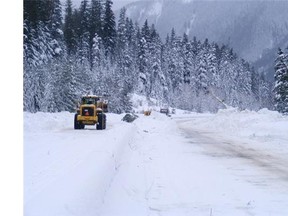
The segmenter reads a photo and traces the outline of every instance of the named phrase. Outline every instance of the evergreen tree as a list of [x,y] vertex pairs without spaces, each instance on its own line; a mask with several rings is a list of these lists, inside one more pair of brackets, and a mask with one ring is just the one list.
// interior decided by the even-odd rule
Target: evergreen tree
[[102,37],[102,10],[101,0],[92,0],[91,2],[90,21],[89,26],[90,34],[91,38],[94,38],[96,33],[99,37]]
[[79,36],[78,41],[78,58],[80,59],[80,63],[86,66],[85,67],[89,66],[87,65],[88,63],[90,68],[91,67],[91,63],[90,52],[91,51],[90,47],[90,43],[89,24],[90,19],[89,21],[90,16],[88,0],[83,0],[81,3],[79,12],[80,18],[79,33],[78,31]]
[[259,90],[260,88],[260,77],[259,72],[258,74],[252,66],[251,75],[251,90],[254,95],[256,100],[260,100],[260,94]]
[[103,60],[103,47],[102,40],[96,33],[93,39],[93,43],[92,46],[91,55],[92,63],[93,67],[92,67],[93,69],[97,68],[97,69],[101,67],[101,64]]
[[171,31],[170,40],[167,47],[168,51],[167,52],[169,53],[167,61],[168,65],[168,68],[167,68],[171,84],[172,92],[175,92],[179,86],[183,81],[184,80],[183,69],[184,68],[181,59],[181,48],[180,43],[181,45],[181,40],[178,36],[177,38],[174,28]]
[[126,8],[121,8],[120,13],[119,20],[118,20],[117,37],[117,50],[120,56],[122,50],[125,49],[128,44],[128,40],[127,36],[128,27],[126,21]]
[[278,52],[278,56],[275,62],[275,76],[274,74],[275,82],[274,90],[275,96],[275,106],[276,110],[282,113],[288,113],[288,58],[287,54],[284,54],[282,50],[279,48]]
[[105,5],[103,23],[103,32],[102,37],[104,46],[106,53],[105,51],[106,56],[110,55],[111,59],[114,54],[115,54],[116,38],[116,29],[115,16],[112,10],[112,6],[113,2],[110,0],[106,0]]
[[62,7],[60,1],[61,0],[50,0],[52,1],[47,1],[51,4],[49,5],[51,12],[50,17],[49,17],[47,22],[47,26],[51,35],[51,45],[53,53],[53,57],[54,57],[58,58],[63,56],[65,50],[64,39],[64,35],[62,29],[62,24],[63,26],[62,19]]
[[67,51],[68,55],[75,54],[76,50],[76,44],[77,46],[76,37],[76,32],[74,27],[75,23],[74,22],[75,20],[73,16],[72,1],[70,0],[66,0],[65,16],[64,29],[64,34],[65,42],[67,49]]
[[126,35],[127,33],[126,37],[128,41],[128,50],[127,52],[129,56],[129,66],[129,81],[131,85],[132,83],[132,89],[135,90],[139,87],[137,86],[138,82],[139,76],[139,71],[138,69],[139,67],[137,63],[138,61],[137,59],[139,51],[138,48],[140,47],[138,46],[139,40],[138,42],[137,37],[138,27],[136,23],[134,27],[133,20],[126,18],[126,29],[127,27]]
[[143,37],[148,44],[151,40],[151,38],[150,29],[148,24],[148,20],[146,19],[142,28],[141,29],[141,33],[142,39]]
[[147,93],[149,88],[148,83],[149,85],[148,79],[149,81],[148,72],[149,74],[148,63],[148,44],[144,37],[143,36],[139,42],[139,51],[138,55],[139,63],[138,65],[139,69],[139,83],[138,85],[139,91],[141,94],[145,94]]
[[259,82],[259,98],[260,108],[267,108],[272,110],[274,108],[273,105],[273,98],[272,87],[272,83],[271,83],[266,80],[265,79],[264,74],[261,74]]
[[92,0],[91,3],[89,22],[89,59],[91,71],[95,65],[95,64],[99,66],[99,61],[98,64],[96,59],[94,59],[95,57],[99,59],[100,58],[99,54],[99,50],[95,51],[95,46],[97,46],[97,49],[100,49],[99,43],[101,38],[102,32],[102,16],[101,18],[102,12],[102,8],[101,1],[99,0]]
[[181,55],[183,60],[184,72],[183,76],[184,74],[183,80],[184,78],[184,83],[190,84],[191,80],[192,66],[192,49],[191,44],[188,38],[187,34],[184,33],[182,41],[182,51]]
[[165,77],[164,76],[161,66],[162,45],[160,37],[156,30],[154,25],[152,25],[151,28],[151,41],[149,47],[149,52],[150,54],[149,59],[150,67],[149,71],[151,72],[150,77],[150,89],[149,94],[150,92],[151,97],[155,98],[162,102],[164,102],[164,88],[167,86]]
[[131,113],[133,109],[132,104],[131,98],[130,93],[131,95],[131,89],[132,87],[130,83],[126,81],[124,81],[123,86],[120,92],[119,99],[120,99],[120,103],[119,104],[121,108],[122,109],[117,112],[126,113]]
[[206,93],[208,91],[209,81],[209,77],[208,60],[210,45],[208,42],[208,39],[205,39],[201,49],[201,54],[198,56],[200,57],[198,61],[199,61],[198,73],[197,80],[197,86],[200,92]]

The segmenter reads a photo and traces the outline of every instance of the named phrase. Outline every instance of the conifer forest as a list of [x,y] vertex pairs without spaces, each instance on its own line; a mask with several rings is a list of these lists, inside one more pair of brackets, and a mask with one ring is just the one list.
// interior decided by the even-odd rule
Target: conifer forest
[[128,18],[125,7],[121,9],[119,17],[115,17],[112,7],[112,0],[83,0],[77,9],[70,0],[66,0],[62,6],[60,0],[40,0],[36,1],[24,0],[23,38],[24,76],[23,92],[24,102],[24,111],[33,112],[47,112],[74,111],[80,96],[86,94],[108,95],[109,101],[109,107],[111,112],[119,113],[130,112],[132,108],[131,94],[136,93],[157,100],[159,104],[197,112],[215,112],[224,106],[218,99],[224,103],[242,109],[258,110],[262,108],[275,109],[284,113],[288,113],[288,56],[285,48],[279,50],[278,59],[271,59],[275,64],[275,82],[267,81],[264,75],[257,72],[250,63],[239,57],[228,45],[216,43],[207,39],[203,41],[193,38],[188,38],[187,34],[178,35],[173,28],[164,39],[160,37],[155,26],[147,21],[142,25]]

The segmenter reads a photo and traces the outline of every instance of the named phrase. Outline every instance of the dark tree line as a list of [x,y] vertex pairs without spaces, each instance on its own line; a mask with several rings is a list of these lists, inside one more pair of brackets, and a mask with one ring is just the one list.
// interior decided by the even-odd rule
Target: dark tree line
[[[67,0],[65,5],[61,6],[60,0],[42,0],[34,1],[24,0],[24,110],[32,112],[43,111],[54,112],[67,110],[74,111],[76,103],[80,95],[88,93],[110,95],[110,110],[114,112],[129,112],[132,108],[130,99],[131,93],[136,93],[157,99],[160,103],[184,109],[201,112],[210,111],[216,111],[223,106],[215,97],[220,98],[227,104],[243,108],[256,109],[272,106],[271,95],[271,85],[250,66],[245,60],[241,59],[227,46],[207,41],[199,41],[195,37],[190,41],[186,34],[181,37],[177,36],[173,28],[163,43],[154,25],[149,25],[147,20],[142,27],[127,17],[125,8],[121,9],[117,22],[113,12],[111,0],[83,0],[79,8],[73,8],[71,0]],[[62,18],[62,7],[66,10]]]

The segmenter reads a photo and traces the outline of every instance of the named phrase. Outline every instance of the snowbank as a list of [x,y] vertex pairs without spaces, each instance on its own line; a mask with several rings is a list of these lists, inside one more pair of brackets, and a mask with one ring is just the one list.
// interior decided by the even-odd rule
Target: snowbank
[[267,109],[263,109],[257,112],[245,110],[241,111],[236,108],[230,108],[228,109],[219,110],[217,114],[196,114],[198,113],[176,115],[179,119],[184,118],[191,118],[193,121],[187,123],[191,127],[200,132],[210,132],[209,136],[214,136],[212,137],[222,139],[224,138],[245,144],[253,146],[254,144],[263,149],[270,150],[273,144],[273,151],[278,151],[280,153],[288,153],[288,116],[285,116],[275,111],[271,111]]

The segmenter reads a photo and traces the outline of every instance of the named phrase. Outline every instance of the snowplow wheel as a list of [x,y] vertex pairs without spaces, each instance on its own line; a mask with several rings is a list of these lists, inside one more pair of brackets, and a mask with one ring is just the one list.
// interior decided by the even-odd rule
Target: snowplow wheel
[[80,123],[77,121],[77,114],[75,114],[74,119],[74,129],[81,129]]
[[101,130],[105,129],[105,115],[102,113],[98,113],[98,124],[96,124],[96,128],[97,130]]
[[103,118],[102,127],[102,129],[106,129],[106,115],[104,114],[102,114]]

